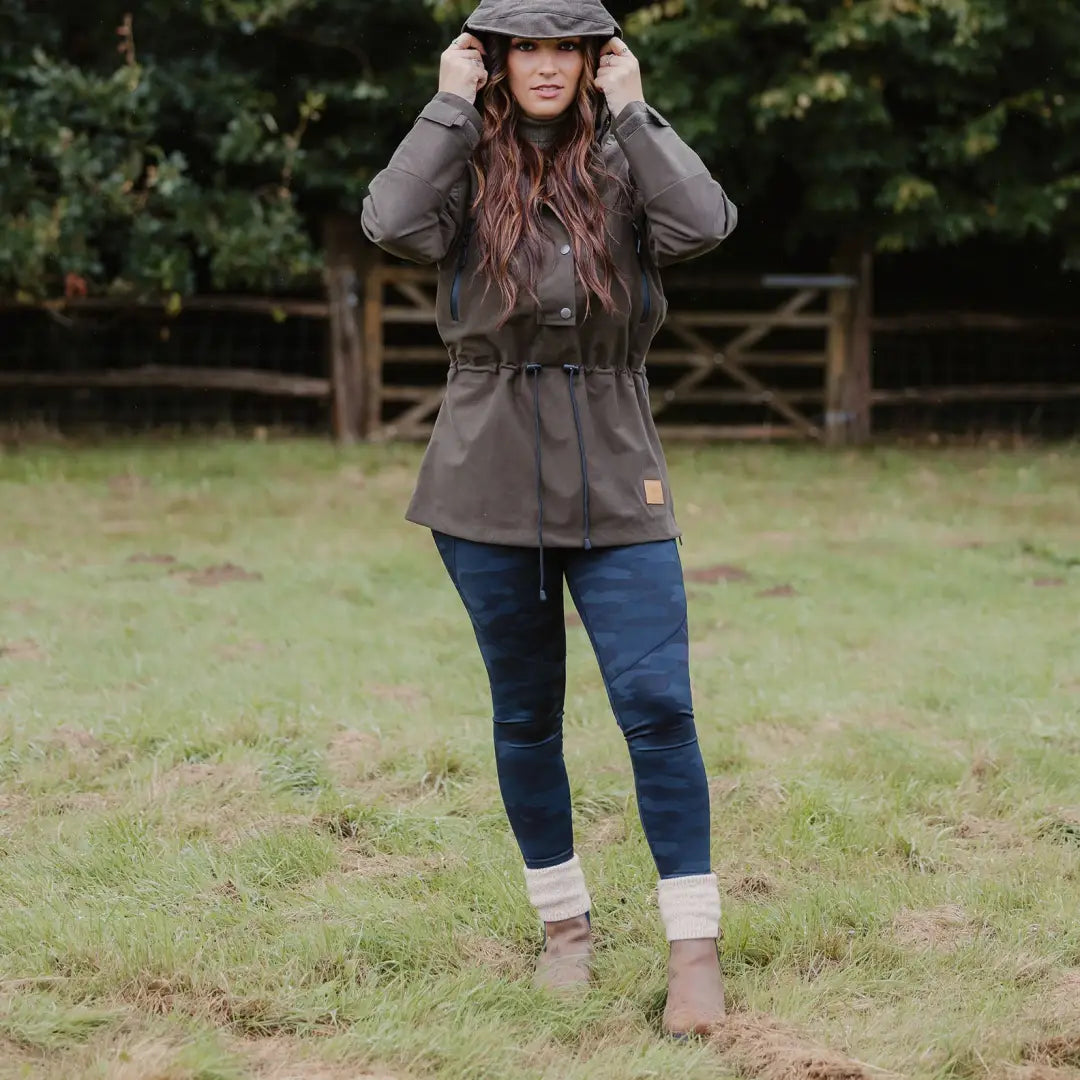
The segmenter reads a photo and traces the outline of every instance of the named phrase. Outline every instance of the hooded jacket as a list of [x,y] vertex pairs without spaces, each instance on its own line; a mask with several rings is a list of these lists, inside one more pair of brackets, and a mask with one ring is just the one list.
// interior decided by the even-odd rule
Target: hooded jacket
[[539,38],[553,38],[577,36],[602,36],[605,40],[622,34],[621,27],[601,3],[591,0],[576,3],[569,0],[483,0],[462,27],[463,32],[476,34],[495,33],[511,36]]
[[[477,253],[471,239],[471,159],[484,123],[477,108],[458,95],[440,91],[423,109],[386,168],[372,180],[361,218],[367,237],[395,256],[439,267],[435,322],[451,361],[445,393],[407,514],[410,521],[468,540],[520,546],[593,547],[671,539],[678,535],[665,461],[651,414],[645,364],[647,351],[667,312],[660,268],[710,251],[736,227],[736,209],[697,155],[656,110],[644,102],[631,102],[598,137],[607,171],[628,181],[630,200],[612,183],[605,184],[606,226],[613,259],[633,292],[614,312],[608,314],[594,298],[586,318],[586,296],[575,270],[574,239],[553,209],[545,204],[541,213],[548,244],[536,302],[523,290],[506,325],[497,328],[502,298],[476,275]],[[619,35],[618,22],[595,0],[483,0],[462,28],[479,36],[494,33],[532,38]]]

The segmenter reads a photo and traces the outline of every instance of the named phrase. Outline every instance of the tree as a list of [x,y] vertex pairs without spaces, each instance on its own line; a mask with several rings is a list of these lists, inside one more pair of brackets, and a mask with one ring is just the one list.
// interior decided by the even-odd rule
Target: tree
[[753,203],[758,193],[781,191],[798,201],[770,209],[783,215],[793,244],[807,237],[829,237],[886,251],[914,250],[991,234],[1008,237],[1061,236],[1071,265],[1080,265],[1080,7],[1069,0],[783,0],[671,0],[639,10],[626,21],[640,54],[648,57],[654,102],[670,112],[705,157],[725,161],[725,177]]
[[[0,295],[51,296],[82,292],[181,296],[205,289],[294,290],[319,287],[319,222],[328,212],[357,212],[368,184],[436,87],[438,54],[474,6],[472,0],[197,0],[107,0],[46,15],[37,0],[0,0]],[[611,2],[643,66],[648,96],[717,170],[756,229],[784,229],[790,248],[821,238],[837,248],[914,250],[984,235],[1060,237],[1071,265],[1080,265],[1080,9],[1074,0],[673,0],[649,4]]]
[[146,0],[133,20],[124,2],[104,0],[91,12],[46,16],[32,0],[0,0],[0,293],[39,297],[74,291],[184,295],[198,289],[287,290],[317,285],[321,260],[315,243],[319,216],[330,210],[358,210],[369,178],[404,128],[403,103],[418,98],[411,57],[432,57],[439,30],[419,0],[390,4],[361,0]]

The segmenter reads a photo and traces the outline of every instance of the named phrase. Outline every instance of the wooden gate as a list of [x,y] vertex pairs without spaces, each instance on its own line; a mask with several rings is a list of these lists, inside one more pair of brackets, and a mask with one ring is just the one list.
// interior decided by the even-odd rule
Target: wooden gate
[[[797,439],[833,444],[863,441],[869,434],[870,382],[870,260],[860,275],[664,276],[670,311],[650,351],[648,365],[654,375],[651,405],[662,435],[667,438],[764,440]],[[445,382],[420,384],[408,369],[446,362],[446,353],[434,330],[436,273],[428,268],[388,265],[376,253],[362,272],[363,301],[352,306],[362,317],[362,330],[332,335],[332,339],[363,341],[363,355],[351,361],[362,371],[363,405],[351,411],[359,423],[358,436],[375,440],[427,438],[442,400]],[[704,407],[727,405],[760,406],[767,418],[755,423],[726,424],[677,421],[679,406]],[[820,374],[814,387],[794,390],[769,386],[767,371],[782,368],[814,368]],[[431,326],[430,343],[397,345],[387,343],[388,328],[412,325]],[[794,331],[815,339],[790,348],[773,344],[778,333]],[[755,298],[749,310],[730,309],[718,303],[726,293]],[[672,299],[693,290],[697,306],[677,306]],[[710,310],[699,310],[703,291],[716,298]],[[331,316],[349,317],[349,307],[332,304]]]

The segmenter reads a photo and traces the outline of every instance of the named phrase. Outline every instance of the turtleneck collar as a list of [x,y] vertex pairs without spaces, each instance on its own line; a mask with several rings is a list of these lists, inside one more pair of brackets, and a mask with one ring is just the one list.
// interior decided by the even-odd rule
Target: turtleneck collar
[[567,127],[569,116],[569,110],[558,116],[545,119],[538,119],[530,118],[522,112],[518,114],[517,129],[520,135],[541,149],[546,149],[554,144]]

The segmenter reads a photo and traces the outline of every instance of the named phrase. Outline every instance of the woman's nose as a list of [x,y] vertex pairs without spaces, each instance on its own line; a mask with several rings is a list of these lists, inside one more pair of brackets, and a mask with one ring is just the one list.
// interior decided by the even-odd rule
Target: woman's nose
[[557,53],[546,50],[540,54],[539,63],[539,70],[541,74],[554,74],[558,72]]

